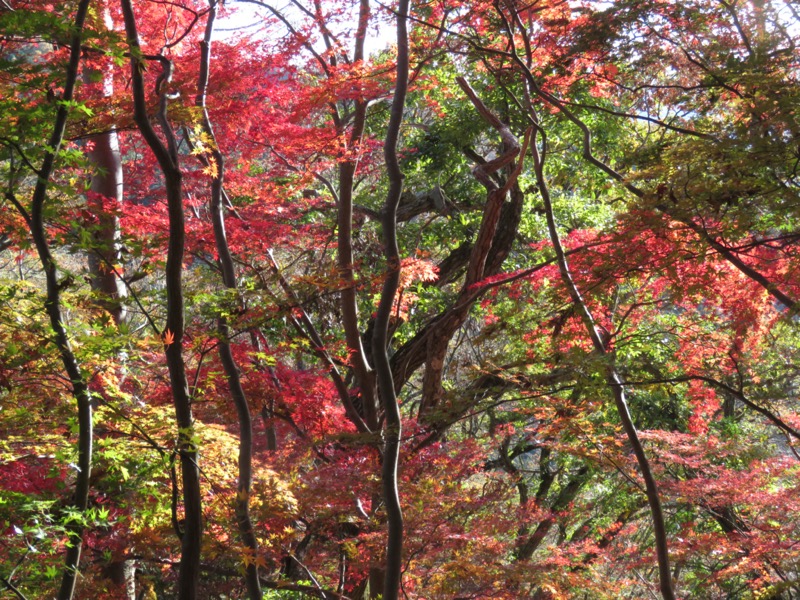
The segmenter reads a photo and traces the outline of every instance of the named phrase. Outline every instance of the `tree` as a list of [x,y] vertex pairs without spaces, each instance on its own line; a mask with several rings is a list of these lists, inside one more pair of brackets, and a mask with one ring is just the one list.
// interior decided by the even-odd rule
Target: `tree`
[[[44,213],[50,181],[63,141],[69,110],[77,81],[83,34],[89,3],[85,0],[78,5],[70,32],[68,61],[64,74],[63,89],[41,165],[38,169],[31,164],[24,149],[17,143],[16,136],[5,139],[10,152],[17,152],[36,177],[29,208],[23,205],[17,198],[14,187],[9,187],[6,197],[28,226],[45,278],[46,299],[43,308],[49,317],[52,339],[59,353],[63,367],[68,376],[72,394],[77,405],[78,433],[79,437],[75,489],[71,504],[76,513],[67,529],[67,552],[58,599],[70,599],[73,595],[80,562],[84,529],[84,514],[88,507],[90,478],[91,474],[93,433],[91,396],[83,370],[71,347],[72,343],[63,322],[62,289],[70,284],[69,278],[59,280],[57,266],[51,250],[45,227]],[[17,174],[9,170],[12,185]]]
[[[0,138],[5,199],[0,210],[0,422],[7,439],[0,444],[0,582],[17,597],[121,597],[116,564],[136,560],[139,594],[171,597],[466,598],[797,597],[797,363],[797,96],[796,9],[783,2],[593,3],[491,3],[247,2],[255,27],[227,35],[219,21],[237,6],[187,2],[10,4],[0,16]],[[120,152],[98,170],[99,140],[117,136]],[[113,179],[117,156],[126,182],[122,199],[99,188]],[[118,286],[97,302],[97,275]],[[395,40],[372,52],[368,43],[388,31]]]

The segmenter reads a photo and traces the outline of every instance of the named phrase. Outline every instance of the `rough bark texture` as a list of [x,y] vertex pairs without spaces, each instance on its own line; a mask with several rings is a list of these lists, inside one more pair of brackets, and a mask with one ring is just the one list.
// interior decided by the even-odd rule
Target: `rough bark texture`
[[136,561],[131,559],[125,559],[112,562],[104,569],[104,573],[117,587],[116,593],[122,598],[126,600],[136,600],[136,582],[135,578],[136,570]]

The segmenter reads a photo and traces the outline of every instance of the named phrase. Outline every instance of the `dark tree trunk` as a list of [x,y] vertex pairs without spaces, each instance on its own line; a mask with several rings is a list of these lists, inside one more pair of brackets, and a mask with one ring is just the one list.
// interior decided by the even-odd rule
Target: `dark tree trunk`
[[388,352],[389,341],[388,336],[389,322],[399,284],[401,264],[397,239],[397,210],[403,189],[403,178],[397,155],[397,149],[400,127],[402,122],[408,85],[409,57],[407,26],[409,0],[400,0],[397,15],[397,49],[396,83],[389,124],[384,146],[384,157],[390,184],[382,215],[382,224],[387,271],[374,324],[372,340],[372,353],[376,371],[379,396],[385,417],[384,444],[382,471],[383,498],[387,516],[388,533],[383,591],[383,600],[395,600],[399,597],[402,568],[403,530],[403,517],[400,503],[397,474],[402,427],[401,414],[396,394]]
[[[250,516],[249,508],[252,479],[252,462],[253,446],[251,413],[241,381],[238,367],[232,353],[230,343],[230,329],[226,318],[221,316],[216,324],[219,336],[218,352],[226,377],[231,397],[236,408],[239,424],[238,480],[235,509],[238,530],[243,544],[251,554],[245,570],[245,579],[250,600],[261,600],[262,595],[257,564],[258,544]],[[227,289],[237,291],[235,267],[226,236],[223,202],[224,158],[216,143],[212,126],[206,108],[205,99],[209,76],[211,53],[211,42],[217,10],[216,0],[210,0],[208,17],[204,39],[201,43],[201,64],[196,104],[203,112],[202,122],[205,133],[214,141],[211,153],[216,171],[211,183],[210,209],[216,246],[224,285]]]
[[[184,306],[182,284],[182,266],[185,242],[182,183],[177,146],[174,133],[167,119],[168,87],[171,79],[172,65],[165,57],[144,57],[141,52],[134,13],[130,0],[121,0],[122,9],[131,57],[131,86],[134,103],[134,120],[140,132],[156,158],[165,180],[169,223],[169,238],[165,278],[167,298],[167,317],[163,337],[178,431],[178,451],[180,456],[184,511],[184,524],[181,537],[181,553],[177,595],[180,600],[195,600],[198,596],[200,572],[200,553],[202,533],[202,508],[197,446],[194,438],[191,401],[182,350],[184,331]],[[159,60],[163,70],[157,87],[160,94],[159,108],[156,116],[167,144],[163,143],[152,127],[147,109],[142,73],[145,59]]]
[[[62,144],[69,111],[68,104],[73,98],[78,75],[81,52],[81,40],[90,0],[81,0],[77,8],[70,45],[70,54],[62,97],[64,101],[59,106],[43,163],[37,174],[37,182],[33,194],[30,213],[18,202],[12,192],[5,194],[28,224],[45,276],[47,298],[45,306],[53,333],[53,341],[58,349],[65,370],[69,378],[73,395],[77,404],[79,442],[75,492],[71,504],[74,509],[81,513],[87,509],[92,462],[92,445],[93,441],[91,396],[79,364],[72,350],[62,314],[61,291],[68,281],[59,282],[57,268],[50,250],[44,219],[44,211],[50,179],[55,167],[55,161]],[[80,563],[84,527],[80,519],[73,519],[67,527],[69,546],[66,553],[64,570],[57,598],[61,600],[69,600],[73,597]]]
[[616,409],[624,430],[638,463],[645,485],[645,491],[651,513],[659,572],[659,582],[661,594],[665,600],[674,600],[676,596],[673,587],[668,550],[667,533],[658,488],[650,464],[640,440],[628,408],[624,386],[607,348],[607,344],[597,327],[593,317],[572,277],[564,250],[561,244],[550,199],[548,186],[544,174],[544,165],[534,139],[531,150],[538,187],[544,204],[549,234],[556,254],[562,281],[567,289],[574,305],[579,313],[597,354],[607,357],[606,380],[612,391]]
[[[339,164],[339,194],[337,210],[337,264],[342,282],[340,301],[342,320],[348,350],[352,356],[355,385],[360,391],[363,409],[363,419],[370,430],[375,431],[378,426],[378,409],[375,397],[375,375],[368,362],[359,327],[356,287],[354,273],[354,257],[352,240],[353,218],[353,195],[357,162],[353,160],[345,160]],[[353,152],[361,142],[366,120],[367,101],[358,99],[353,110],[353,124],[349,133],[346,151]],[[356,35],[354,61],[363,60],[366,31],[369,20],[370,7],[368,0],[360,0],[359,19]],[[335,112],[334,119],[338,127],[340,123],[339,116]]]

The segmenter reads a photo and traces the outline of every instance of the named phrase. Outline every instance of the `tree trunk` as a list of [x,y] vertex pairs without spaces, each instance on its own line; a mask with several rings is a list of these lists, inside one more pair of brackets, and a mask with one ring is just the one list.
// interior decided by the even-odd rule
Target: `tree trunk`
[[543,151],[540,156],[535,138],[531,147],[537,184],[544,204],[549,235],[556,254],[562,281],[567,289],[571,299],[579,313],[596,353],[608,358],[605,376],[613,395],[616,409],[627,438],[631,445],[645,484],[645,491],[651,513],[655,540],[655,546],[658,565],[660,590],[664,600],[675,600],[668,548],[666,528],[657,484],[648,460],[629,411],[624,386],[607,348],[607,344],[597,327],[590,311],[572,277],[564,250],[561,244],[550,199],[549,190],[544,174]]
[[[68,103],[72,101],[77,80],[81,53],[81,42],[84,24],[88,12],[89,0],[81,0],[77,8],[70,44],[70,54],[62,97],[64,101],[57,110],[55,122],[43,163],[39,170],[29,214],[16,200],[12,192],[7,192],[8,197],[28,224],[45,276],[47,296],[45,306],[53,333],[53,341],[58,349],[65,370],[69,378],[73,395],[77,404],[79,441],[75,492],[71,504],[76,511],[83,513],[88,507],[90,481],[92,462],[93,440],[91,396],[79,364],[72,350],[62,313],[61,290],[68,282],[59,282],[57,268],[50,250],[44,219],[44,209],[50,180],[63,139],[69,111]],[[58,600],[70,600],[73,596],[80,564],[84,526],[81,519],[73,519],[67,527],[69,541],[61,583],[57,596]]]
[[[399,496],[397,475],[402,427],[401,413],[396,395],[388,351],[388,329],[395,298],[399,287],[401,264],[397,239],[397,210],[403,189],[403,178],[397,155],[397,148],[408,86],[409,56],[407,25],[409,0],[400,0],[397,16],[397,51],[396,82],[389,124],[384,146],[384,157],[390,184],[382,215],[382,224],[387,271],[375,319],[372,340],[372,353],[376,371],[379,397],[385,413],[384,445],[382,469],[383,498],[387,516],[388,527],[383,600],[395,600],[399,597],[402,569],[403,531],[403,518]],[[370,586],[373,593],[381,588]]]
[[[238,479],[235,508],[238,531],[243,544],[250,554],[245,570],[245,580],[250,600],[261,600],[262,595],[257,564],[258,545],[249,512],[252,477],[252,461],[253,447],[251,414],[246,396],[242,386],[238,367],[231,351],[229,326],[226,317],[220,316],[217,322],[217,330],[219,335],[218,352],[226,377],[231,397],[236,409],[239,423]],[[237,288],[235,267],[226,236],[224,208],[222,202],[224,174],[224,158],[217,144],[207,111],[205,101],[209,75],[211,55],[211,42],[217,10],[216,0],[210,0],[205,36],[201,44],[201,63],[196,104],[202,111],[202,123],[204,131],[214,143],[211,152],[216,169],[211,184],[210,210],[216,246],[224,287],[235,292]]]
[[118,592],[121,598],[128,600],[136,600],[136,586],[135,582],[136,562],[132,558],[113,562],[104,568],[104,572],[118,588]]
[[[125,318],[125,310],[122,301],[127,295],[127,291],[121,279],[123,274],[120,265],[121,255],[119,219],[115,212],[121,205],[123,198],[123,176],[121,156],[116,128],[113,126],[106,131],[95,133],[88,138],[89,148],[87,155],[94,167],[89,188],[94,194],[89,195],[88,208],[98,219],[97,229],[94,234],[95,245],[88,257],[92,288],[103,296],[101,302],[118,324]],[[92,69],[87,69],[83,75],[84,83],[89,83],[96,75],[102,75],[103,98],[110,98],[113,94],[113,62],[109,59],[102,74]],[[110,31],[113,27],[108,8],[104,12],[106,26]],[[113,207],[104,206],[104,202],[110,201]]]
[[161,62],[163,70],[157,87],[160,94],[159,108],[156,116],[166,142],[166,147],[153,128],[147,109],[143,78],[144,64],[131,0],[121,0],[126,32],[130,48],[131,82],[134,104],[134,121],[157,160],[165,179],[169,225],[169,238],[165,276],[167,303],[166,327],[162,333],[178,430],[178,452],[180,456],[184,511],[184,524],[181,540],[181,554],[178,583],[178,600],[195,600],[198,596],[202,531],[202,507],[197,443],[194,434],[191,401],[182,350],[184,331],[184,306],[182,284],[183,260],[185,241],[182,182],[177,145],[173,129],[167,119],[168,86],[171,78],[172,64],[164,57],[150,57]]

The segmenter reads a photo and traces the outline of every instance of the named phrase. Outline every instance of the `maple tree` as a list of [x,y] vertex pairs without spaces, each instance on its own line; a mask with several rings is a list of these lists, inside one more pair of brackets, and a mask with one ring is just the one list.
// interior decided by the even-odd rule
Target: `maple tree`
[[[243,1],[0,1],[0,173],[4,190],[0,219],[0,582],[9,597],[485,598],[794,598],[800,595],[796,299],[800,293],[797,218],[800,142],[797,34],[800,16],[794,4],[778,0],[661,2],[495,2]],[[252,26],[222,34],[245,9]]]

